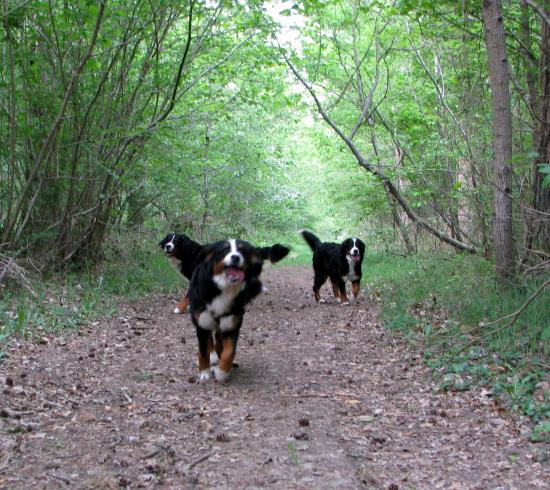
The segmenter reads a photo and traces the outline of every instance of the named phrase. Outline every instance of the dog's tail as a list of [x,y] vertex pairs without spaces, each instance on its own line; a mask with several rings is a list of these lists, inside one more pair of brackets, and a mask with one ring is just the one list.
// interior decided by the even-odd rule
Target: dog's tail
[[312,249],[313,253],[321,243],[320,239],[312,233],[306,230],[302,230],[301,233],[304,239],[310,247]]
[[278,262],[287,256],[290,251],[290,248],[286,246],[277,243],[272,246],[264,247],[259,248],[260,253],[263,260],[270,260],[273,264]]

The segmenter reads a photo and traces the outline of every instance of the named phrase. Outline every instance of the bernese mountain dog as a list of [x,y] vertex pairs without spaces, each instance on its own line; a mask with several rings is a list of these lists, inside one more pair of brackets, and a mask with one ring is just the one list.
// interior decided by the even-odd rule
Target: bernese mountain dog
[[195,327],[198,341],[198,359],[199,371],[198,382],[203,382],[209,379],[212,372],[218,382],[225,382],[229,376],[235,356],[237,343],[246,305],[254,298],[261,293],[263,288],[260,277],[264,260],[269,260],[273,263],[279,262],[290,252],[289,248],[280,244],[258,248],[245,241],[232,239],[206,245],[202,248],[197,265],[192,277],[190,288],[190,310],[192,321]]
[[356,300],[360,290],[361,268],[365,250],[365,244],[358,238],[348,238],[340,244],[332,242],[323,242],[311,232],[304,230],[300,232],[304,239],[313,251],[313,258],[314,280],[313,291],[317,302],[324,302],[321,298],[320,289],[329,277],[330,279],[335,297],[339,300],[342,305],[348,305],[349,301],[346,292],[346,281],[350,281],[352,286],[352,294]]
[[[158,243],[158,247],[163,250],[165,254],[176,268],[184,277],[190,281],[197,262],[198,255],[202,249],[201,245],[183,234],[175,233],[171,233]],[[174,310],[174,313],[178,314],[186,312],[189,304],[189,293],[186,292]]]

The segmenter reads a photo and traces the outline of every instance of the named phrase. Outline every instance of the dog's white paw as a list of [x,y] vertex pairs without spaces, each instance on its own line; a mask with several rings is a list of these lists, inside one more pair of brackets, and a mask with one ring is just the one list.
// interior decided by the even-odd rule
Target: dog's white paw
[[341,306],[349,306],[350,304],[350,302],[348,301],[344,301],[346,302],[341,302]]
[[203,383],[209,380],[211,376],[211,369],[209,368],[199,372],[199,374],[197,378],[197,382],[199,383]]
[[322,298],[320,300],[319,298],[319,303],[322,304],[326,303],[326,300]]
[[218,364],[219,362],[219,358],[216,352],[214,351],[213,350],[210,354],[210,365],[213,366]]
[[214,366],[213,369],[212,368],[215,378],[218,382],[225,383],[229,377],[229,372],[222,370],[219,366]]
[[182,311],[177,307],[174,309],[174,313],[177,314],[181,314],[184,312]]

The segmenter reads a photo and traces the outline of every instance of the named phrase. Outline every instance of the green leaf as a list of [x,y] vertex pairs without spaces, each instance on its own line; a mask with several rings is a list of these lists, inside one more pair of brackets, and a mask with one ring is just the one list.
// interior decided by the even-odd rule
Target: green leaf
[[550,338],[550,327],[547,327],[542,331],[541,336],[541,340],[545,340],[549,338]]
[[542,421],[536,426],[534,428],[530,437],[531,442],[548,442],[550,439],[550,421]]

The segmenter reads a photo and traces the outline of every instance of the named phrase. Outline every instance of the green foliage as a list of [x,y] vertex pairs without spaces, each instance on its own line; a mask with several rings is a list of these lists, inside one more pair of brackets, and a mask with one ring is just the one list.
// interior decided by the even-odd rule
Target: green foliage
[[[198,147],[194,142],[205,126],[219,127],[230,118],[236,122],[224,126],[224,142],[233,154],[218,153],[219,160],[213,158],[212,166],[223,166],[228,159],[231,173],[248,173],[248,180],[256,182],[258,169],[247,169],[249,160],[266,169],[265,151],[255,152],[267,144],[265,140],[252,141],[252,128],[247,133],[246,145],[232,147],[229,140],[242,112],[250,122],[253,107],[262,107],[262,117],[253,121],[265,127],[269,119],[286,106],[284,72],[275,65],[265,40],[270,28],[258,2],[213,4],[206,2],[193,2],[193,14],[190,22],[191,3],[170,1],[132,2],[107,4],[99,28],[97,42],[74,85],[69,82],[83,59],[100,11],[97,2],[68,2],[50,5],[37,1],[25,2],[24,7],[13,12],[24,19],[26,30],[14,30],[24,21],[11,23],[14,29],[2,37],[2,70],[0,100],[6,107],[13,102],[15,118],[0,121],[0,134],[17,138],[15,148],[4,144],[0,150],[0,171],[7,176],[0,192],[1,241],[15,250],[25,247],[47,264],[101,259],[107,227],[128,221],[139,226],[155,207],[159,211],[156,182],[147,180],[168,159],[185,158],[191,171],[200,174],[203,154],[187,159]],[[43,161],[33,163],[51,127],[57,132]],[[52,125],[66,95],[69,101],[58,127]],[[266,178],[253,191],[263,192],[272,182]],[[192,138],[181,142],[174,140],[181,136]],[[214,194],[213,199],[220,208],[219,196]],[[163,152],[159,152],[159,139],[163,140]],[[172,174],[163,177],[173,182]],[[266,129],[255,127],[263,135]]]
[[[459,10],[452,2],[402,2],[397,9],[384,2],[351,2],[336,4],[330,2],[317,6],[317,15],[311,18],[305,29],[304,55],[292,59],[312,83],[332,121],[347,134],[356,123],[363,109],[362,102],[372,96],[370,112],[354,137],[354,142],[369,163],[389,176],[419,215],[432,217],[435,224],[438,216],[446,216],[447,223],[458,220],[457,214],[461,212],[473,218],[467,223],[469,240],[478,243],[485,240],[491,210],[489,205],[492,188],[472,174],[475,160],[475,172],[487,173],[491,160],[491,133],[484,114],[490,112],[485,69],[480,69],[479,59],[484,53],[479,49],[480,22],[469,18],[467,34],[449,29],[449,22],[459,22],[469,11],[469,5],[464,4]],[[381,184],[364,178],[361,183],[367,192],[354,194],[365,198],[365,206],[361,207],[370,225],[378,216],[385,216],[388,223],[389,206],[382,202],[387,199],[382,192],[369,192]],[[422,13],[411,20],[412,11]]]
[[477,386],[485,386],[488,390],[486,395],[495,397],[498,403],[529,417],[536,423],[550,419],[550,400],[542,388],[547,371],[544,363],[512,351],[505,351],[497,354],[480,347],[473,347],[458,354],[449,352],[439,356],[427,354],[426,361],[436,374],[440,389],[448,391],[458,391],[467,390]]
[[544,189],[550,186],[550,167],[549,163],[544,165],[539,165],[539,172],[544,175],[544,177],[541,184],[542,189]]
[[[310,115],[310,98],[293,83],[273,41],[277,26],[258,2],[193,3],[193,21],[187,33],[190,2],[165,1],[108,3],[95,47],[76,84],[55,139],[33,178],[29,169],[59,109],[71,76],[81,61],[100,11],[97,2],[46,3],[34,0],[12,8],[4,28],[0,100],[6,108],[15,101],[15,122],[5,118],[0,123],[0,135],[17,138],[16,148],[0,147],[0,171],[8,176],[0,191],[0,229],[2,240],[51,264],[101,259],[108,227],[144,225],[162,230],[178,228],[204,240],[229,235],[249,236],[290,233],[306,225],[333,235],[357,231],[390,235],[393,220],[387,198],[378,181],[367,174],[325,124]],[[353,139],[370,164],[388,174],[417,213],[443,228],[451,222],[461,227],[470,242],[487,246],[491,220],[491,131],[488,123],[489,97],[478,2],[403,0],[399,2],[311,0],[283,6],[282,17],[305,16],[292,30],[299,31],[301,45],[289,50],[298,69],[312,81],[332,119],[347,133],[356,125],[364,100],[372,96],[371,107]],[[515,137],[515,172],[519,180],[530,178],[532,137],[520,129]],[[516,97],[518,128],[528,116],[522,97]],[[511,60],[520,67],[516,38],[510,35]],[[175,84],[188,37],[191,42],[179,83]],[[511,5],[506,14],[517,21],[519,10]],[[22,200],[16,213],[13,205],[14,197]],[[535,21],[528,19],[536,35]]]
[[[137,236],[129,232],[125,235],[114,237],[110,240],[106,252],[106,259],[97,269],[88,271],[87,275],[90,279],[96,277],[100,274],[102,278],[101,291],[107,296],[119,296],[131,300],[142,297],[147,294],[160,294],[175,293],[180,294],[184,280],[179,272],[169,264],[164,255],[157,247],[158,241],[164,237],[153,233],[145,233]],[[132,237],[132,246],[128,249],[128,237]]]
[[435,370],[440,389],[455,391],[467,390],[474,386],[486,386],[494,396],[501,397],[505,405],[530,417],[536,422],[547,420],[550,416],[550,401],[540,387],[547,374],[547,366],[542,360],[547,359],[550,353],[547,307],[550,293],[546,290],[524,310],[513,325],[503,328],[501,322],[495,326],[479,327],[480,323],[493,321],[519,309],[543,281],[545,277],[533,278],[504,288],[495,276],[490,263],[471,256],[439,254],[406,258],[376,254],[367,255],[364,266],[369,292],[381,297],[382,319],[390,328],[399,329],[415,344],[422,346],[427,363]]
[[[130,234],[126,234],[124,239],[111,240],[106,252],[108,258],[99,269],[94,265],[67,272],[61,275],[46,276],[42,282],[33,285],[37,295],[17,290],[6,290],[0,300],[0,345],[14,335],[22,336],[38,340],[46,334],[80,327],[116,314],[118,301],[132,301],[146,294],[180,294],[183,282],[181,275],[170,265],[164,256],[156,247],[159,237],[155,235],[142,236],[136,240],[129,240]],[[129,242],[134,244],[128,249]]]
[[111,298],[103,299],[101,285],[98,280],[87,284],[79,279],[67,277],[63,280],[56,279],[36,286],[36,296],[18,291],[8,291],[0,301],[0,343],[6,341],[12,334],[38,340],[45,334],[70,329],[74,329],[108,315],[112,314],[116,311],[115,302]]
[[550,421],[542,421],[537,424],[534,428],[530,437],[531,442],[543,442],[547,443],[550,442]]
[[[441,315],[439,328],[448,333],[456,333],[461,330],[475,329],[480,322],[488,323],[517,310],[538,287],[542,281],[541,278],[532,278],[524,282],[503,287],[493,274],[490,262],[467,256],[448,256],[426,257],[422,255],[409,258],[392,258],[393,266],[386,261],[380,261],[367,257],[366,267],[373,266],[370,275],[374,280],[387,281],[385,290],[393,299],[386,308],[383,318],[391,322],[396,318],[403,318],[416,327],[424,323],[423,316],[428,322],[433,320],[432,314],[437,312]],[[547,326],[544,306],[548,298],[548,291],[544,291],[517,320],[511,328],[487,337],[490,347],[500,351],[515,350],[519,352],[546,355],[550,354],[550,346],[544,334]],[[455,325],[444,324],[447,317],[459,323]]]

